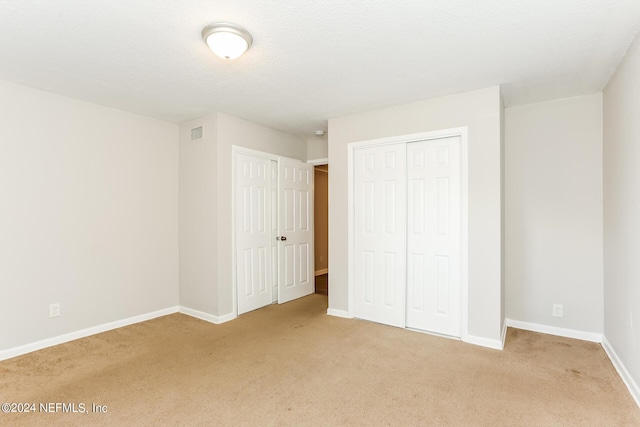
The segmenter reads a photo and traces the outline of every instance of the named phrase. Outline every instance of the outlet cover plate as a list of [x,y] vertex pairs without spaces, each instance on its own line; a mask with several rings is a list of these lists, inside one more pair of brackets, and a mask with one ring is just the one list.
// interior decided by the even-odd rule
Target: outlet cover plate
[[555,317],[563,317],[563,305],[559,304],[553,304],[553,306],[552,315]]
[[49,316],[50,318],[55,317],[59,317],[60,315],[60,304],[58,303],[51,303],[49,309]]

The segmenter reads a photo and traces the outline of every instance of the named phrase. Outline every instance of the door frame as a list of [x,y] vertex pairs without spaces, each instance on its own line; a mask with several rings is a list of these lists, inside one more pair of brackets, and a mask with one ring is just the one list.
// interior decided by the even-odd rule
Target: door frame
[[[329,159],[327,158],[321,158],[317,159],[307,160],[306,163],[311,165],[314,166],[314,172],[316,166],[329,165]],[[328,266],[323,274],[328,274],[329,272]],[[314,178],[314,199],[315,197],[315,176]],[[315,229],[314,231],[314,244],[315,246]],[[327,253],[327,262],[329,258],[329,253]],[[315,227],[315,216],[314,218],[314,229]],[[316,276],[315,275],[315,271],[314,273],[314,277],[318,277]],[[315,251],[315,247],[314,246],[314,251]],[[327,202],[328,204],[328,199]],[[314,253],[315,256],[315,252]]]
[[354,142],[347,144],[348,164],[347,176],[348,188],[348,298],[348,316],[354,318],[354,264],[355,236],[354,217],[355,205],[354,196],[355,192],[354,151],[359,148],[397,144],[439,139],[456,136],[460,138],[461,158],[461,264],[461,294],[462,298],[461,317],[461,340],[465,342],[468,335],[468,223],[468,127],[461,127],[404,135]]

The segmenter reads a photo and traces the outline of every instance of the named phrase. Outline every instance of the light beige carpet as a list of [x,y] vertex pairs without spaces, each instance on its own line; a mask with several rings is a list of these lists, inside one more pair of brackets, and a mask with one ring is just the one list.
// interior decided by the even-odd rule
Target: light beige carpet
[[640,425],[640,412],[599,344],[509,329],[505,351],[495,351],[452,340],[357,320],[340,319],[326,315],[326,296],[314,295],[287,304],[269,306],[219,326],[178,314],[126,327],[0,362],[0,402],[84,404],[90,412],[92,404],[107,405],[107,414],[50,413],[0,414],[0,425],[192,425],[221,426],[318,425],[381,425],[388,426],[437,425],[537,426],[578,425],[600,426]]

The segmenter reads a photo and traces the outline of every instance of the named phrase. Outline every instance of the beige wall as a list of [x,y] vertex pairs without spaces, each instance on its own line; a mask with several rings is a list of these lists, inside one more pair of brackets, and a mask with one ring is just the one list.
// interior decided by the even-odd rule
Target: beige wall
[[636,39],[604,92],[604,330],[606,339],[628,371],[636,400],[640,405],[640,176],[640,39]]
[[[11,348],[118,320],[176,306],[178,297],[178,125],[171,124],[0,81],[0,195],[0,350]],[[61,317],[48,318],[49,303],[61,303]]]
[[326,166],[315,167],[314,192],[314,226],[315,268],[316,271],[328,268],[328,173],[324,172],[329,168]]
[[347,218],[348,212],[347,189],[347,143],[392,136],[468,126],[469,139],[469,335],[495,343],[500,339],[503,322],[502,314],[502,259],[501,126],[501,110],[499,86],[486,89],[359,114],[329,120],[329,163],[331,167],[329,205],[329,260],[331,275],[329,295],[329,309],[346,312],[348,308],[348,283]]
[[[506,277],[507,317],[514,320],[593,333],[603,333],[602,191],[602,93],[505,109],[506,143]],[[564,305],[564,314],[562,318],[552,316],[552,306],[555,302]]]
[[325,135],[325,137],[315,137],[306,139],[307,148],[307,152],[306,159],[309,160],[325,159],[328,158],[328,139]]
[[[180,127],[180,191],[179,195],[180,223],[180,282],[179,297],[180,305],[209,314],[217,315],[218,305],[217,280],[217,205],[217,115],[211,115],[204,118],[183,123]],[[203,138],[191,141],[191,129],[203,126]]]
[[[302,160],[306,159],[306,144],[303,139],[222,113],[215,113],[201,119],[188,122],[181,126],[180,220],[181,226],[180,257],[180,304],[213,316],[230,316],[234,310],[233,304],[232,201],[232,146],[234,145]],[[190,142],[190,128],[205,123],[203,141]]]

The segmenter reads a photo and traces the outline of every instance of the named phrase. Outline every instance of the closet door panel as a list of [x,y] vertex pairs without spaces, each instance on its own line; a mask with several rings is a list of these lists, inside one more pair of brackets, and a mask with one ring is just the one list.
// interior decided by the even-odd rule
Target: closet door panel
[[396,144],[354,150],[354,313],[356,317],[399,327],[405,327],[406,285],[406,144]]
[[460,337],[461,333],[461,180],[460,137],[452,137],[407,144],[407,185],[408,189],[407,242],[408,263],[407,268],[407,327]]

